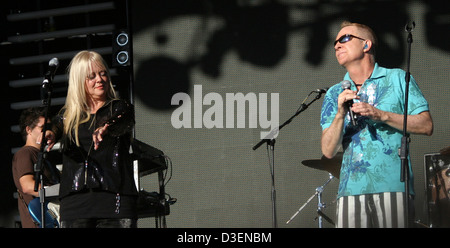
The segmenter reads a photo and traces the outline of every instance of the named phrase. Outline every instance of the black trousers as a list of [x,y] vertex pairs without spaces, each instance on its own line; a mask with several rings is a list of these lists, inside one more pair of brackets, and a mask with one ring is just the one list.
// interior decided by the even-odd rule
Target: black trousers
[[62,228],[137,228],[137,219],[124,218],[122,219],[113,219],[109,218],[105,219],[97,218],[90,218],[88,219],[80,219],[61,221],[60,226]]

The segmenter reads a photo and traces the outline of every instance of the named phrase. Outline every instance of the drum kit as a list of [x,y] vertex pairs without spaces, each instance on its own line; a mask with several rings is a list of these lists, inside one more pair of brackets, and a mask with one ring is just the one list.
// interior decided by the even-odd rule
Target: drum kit
[[447,147],[439,151],[439,153],[425,154],[424,159],[425,183],[427,202],[428,221],[429,227],[448,228],[450,227],[450,147]]
[[[427,203],[428,224],[417,224],[418,227],[437,228],[450,228],[450,146],[440,150],[439,153],[424,154],[424,158],[425,184]],[[323,219],[334,226],[333,220],[322,212],[326,205],[322,200],[322,194],[325,187],[333,178],[339,179],[340,170],[343,153],[339,151],[334,158],[329,159],[324,156],[320,159],[303,160],[302,164],[310,168],[328,172],[329,176],[328,180],[322,185],[316,188],[316,191],[298,210],[285,224],[289,224],[303,209],[309,203],[316,197],[318,198],[317,211],[319,222],[319,228],[323,228]]]
[[289,224],[303,209],[309,203],[316,197],[318,201],[317,207],[317,211],[318,227],[323,229],[323,220],[325,220],[329,223],[334,226],[335,225],[332,219],[326,215],[323,211],[326,206],[322,199],[322,194],[324,189],[333,178],[339,179],[340,169],[342,161],[343,153],[339,152],[331,159],[329,159],[324,156],[320,159],[303,160],[302,164],[310,168],[328,172],[329,176],[326,182],[322,185],[316,188],[315,192],[297,211],[285,224]]

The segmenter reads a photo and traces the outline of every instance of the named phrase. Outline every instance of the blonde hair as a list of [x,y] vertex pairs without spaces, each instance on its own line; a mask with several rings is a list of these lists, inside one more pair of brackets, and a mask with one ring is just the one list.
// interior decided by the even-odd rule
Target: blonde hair
[[68,90],[65,104],[62,109],[64,111],[63,116],[63,120],[64,126],[63,133],[67,136],[69,140],[74,141],[79,147],[78,132],[78,128],[80,124],[87,122],[90,118],[90,110],[86,90],[86,80],[92,72],[92,66],[94,64],[103,70],[105,70],[107,74],[109,86],[106,95],[106,100],[116,99],[116,94],[113,88],[108,67],[101,55],[96,52],[84,50],[76,54],[73,58],[68,67],[69,80],[68,83]]

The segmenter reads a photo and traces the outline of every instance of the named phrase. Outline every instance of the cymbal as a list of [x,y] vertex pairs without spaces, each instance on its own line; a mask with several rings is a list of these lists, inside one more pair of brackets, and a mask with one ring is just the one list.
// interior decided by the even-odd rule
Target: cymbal
[[443,155],[450,155],[450,146],[445,148],[444,148],[440,150],[440,154]]
[[339,179],[340,169],[341,166],[343,153],[342,152],[338,152],[332,159],[329,159],[324,156],[320,159],[303,160],[302,163],[304,165],[311,168],[326,171],[332,174],[335,178]]

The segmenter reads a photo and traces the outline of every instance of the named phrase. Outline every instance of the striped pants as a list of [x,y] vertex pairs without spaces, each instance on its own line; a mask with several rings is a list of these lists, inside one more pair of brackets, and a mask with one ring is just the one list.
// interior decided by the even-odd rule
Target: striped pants
[[[404,211],[405,207],[404,194],[403,192],[387,192],[383,193],[340,197],[337,202],[336,217],[336,227],[341,228],[400,228],[405,227],[405,216]],[[410,198],[409,205],[409,215],[414,217],[414,206],[412,198]]]

